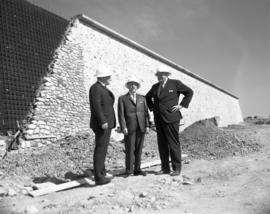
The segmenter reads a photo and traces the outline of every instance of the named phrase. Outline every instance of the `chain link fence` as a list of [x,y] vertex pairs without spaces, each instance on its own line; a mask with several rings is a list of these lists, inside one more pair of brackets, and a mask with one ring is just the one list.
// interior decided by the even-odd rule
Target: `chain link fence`
[[0,71],[0,133],[5,135],[9,130],[14,133],[17,129],[17,120],[21,124],[25,123],[29,118],[29,114],[32,108],[36,95],[38,89],[43,77],[47,75],[48,71],[48,66],[52,61],[54,52],[60,43],[68,24],[67,20],[29,3],[24,0],[0,0],[0,52],[1,56]]

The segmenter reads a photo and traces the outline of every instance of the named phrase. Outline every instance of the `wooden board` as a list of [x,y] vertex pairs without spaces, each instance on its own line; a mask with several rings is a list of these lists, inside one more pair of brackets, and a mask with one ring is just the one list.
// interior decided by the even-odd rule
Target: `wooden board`
[[56,184],[51,182],[46,182],[42,183],[37,183],[33,185],[33,189],[36,190],[48,188],[54,186],[56,186]]
[[[158,165],[162,164],[161,163],[161,161],[159,160],[155,160],[153,161],[141,164],[141,169],[150,167]],[[182,154],[182,159],[187,157],[187,155],[186,154]]]
[[[141,169],[148,168],[153,166],[160,165],[161,163],[161,161],[159,160],[155,160],[153,161],[152,161],[144,163],[141,164]],[[115,171],[114,170],[113,175],[121,175],[125,173],[125,169],[120,169]],[[184,154],[182,154],[182,159],[186,158],[188,155]]]
[[[84,179],[80,179],[72,181],[57,185],[52,185],[45,188],[37,189],[39,190],[31,191],[29,194],[33,197],[35,197],[45,195],[50,193],[59,191],[72,188],[85,184],[95,185],[95,183],[94,181],[89,179],[90,178],[82,178]],[[146,168],[161,164],[161,161],[159,160],[155,160],[153,161],[141,164],[141,169]],[[121,169],[119,170],[114,172],[113,174],[116,175],[120,175],[124,173],[125,173],[125,169]],[[184,154],[183,153],[182,158],[186,157],[188,156]]]
[[72,188],[75,187],[85,184],[95,185],[94,181],[91,180],[87,178],[82,178],[84,179],[80,179],[72,181],[57,185],[48,187],[48,188],[41,189],[33,191],[32,190],[29,194],[33,197],[35,197],[48,194],[50,193],[59,191]]

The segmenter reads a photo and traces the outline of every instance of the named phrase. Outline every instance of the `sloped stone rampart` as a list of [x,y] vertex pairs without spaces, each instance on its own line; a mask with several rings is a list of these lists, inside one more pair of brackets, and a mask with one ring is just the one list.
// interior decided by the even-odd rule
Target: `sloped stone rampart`
[[53,136],[58,139],[81,132],[85,132],[89,131],[88,125],[89,123],[89,104],[87,94],[83,83],[84,81],[84,75],[83,71],[84,65],[83,61],[82,48],[68,39],[65,39],[56,52],[54,59],[49,68],[50,71],[48,76],[44,78],[43,83],[40,87],[33,110],[33,119],[27,127],[25,134],[26,139],[36,138],[46,136]]

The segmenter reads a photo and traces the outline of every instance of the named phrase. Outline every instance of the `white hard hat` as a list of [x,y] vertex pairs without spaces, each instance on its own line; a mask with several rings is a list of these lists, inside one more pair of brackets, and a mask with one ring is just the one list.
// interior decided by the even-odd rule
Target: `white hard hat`
[[96,75],[94,75],[98,78],[99,77],[105,77],[110,76],[112,75],[112,71],[106,67],[104,66],[99,66],[96,70]]
[[140,85],[140,83],[138,79],[136,77],[132,76],[130,76],[127,81],[125,85],[126,85],[127,88],[128,86],[127,87],[128,83],[133,82],[137,83],[139,89]]
[[159,66],[156,70],[155,76],[156,75],[160,73],[167,73],[167,75],[170,75],[171,74],[170,69],[168,66],[163,65]]

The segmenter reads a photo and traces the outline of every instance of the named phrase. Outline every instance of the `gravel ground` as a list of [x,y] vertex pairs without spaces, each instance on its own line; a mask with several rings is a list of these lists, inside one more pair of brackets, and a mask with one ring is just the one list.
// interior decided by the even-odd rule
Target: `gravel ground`
[[[90,135],[87,134],[83,135],[65,138],[45,147],[33,148],[22,151],[19,150],[10,152],[6,158],[0,161],[0,170],[4,173],[4,177],[16,176],[19,175],[32,177],[35,182],[43,182],[48,180],[53,181],[56,183],[60,183],[69,179],[73,179],[87,174],[92,167],[94,145],[94,141]],[[117,142],[111,141],[108,148],[108,152],[106,158],[106,167],[110,170],[115,170],[123,168],[125,160],[124,145],[122,142]],[[142,156],[143,163],[158,158],[156,140],[151,139],[156,139],[154,131],[147,136]]]
[[[78,136],[65,138],[45,147],[34,148],[23,151],[18,150],[9,153],[7,157],[0,162],[0,170],[3,174],[2,176],[6,178],[14,176],[27,176],[32,178],[35,183],[44,182],[49,180],[55,183],[60,183],[70,179],[74,179],[87,174],[92,167],[93,152],[94,146],[94,142],[92,138],[89,134],[85,134]],[[241,126],[234,126],[222,129],[217,127],[212,120],[203,120],[195,123],[188,127],[180,134],[180,138],[182,145],[183,153],[188,154],[189,159],[219,159],[230,156],[237,155],[244,155],[254,151],[258,151],[260,147],[255,138],[250,138],[249,133],[245,132],[241,133]],[[111,141],[108,150],[106,161],[106,167],[110,170],[116,170],[124,167],[124,146],[122,142],[117,142]],[[143,162],[159,159],[155,132],[151,131],[146,137],[142,157]]]

